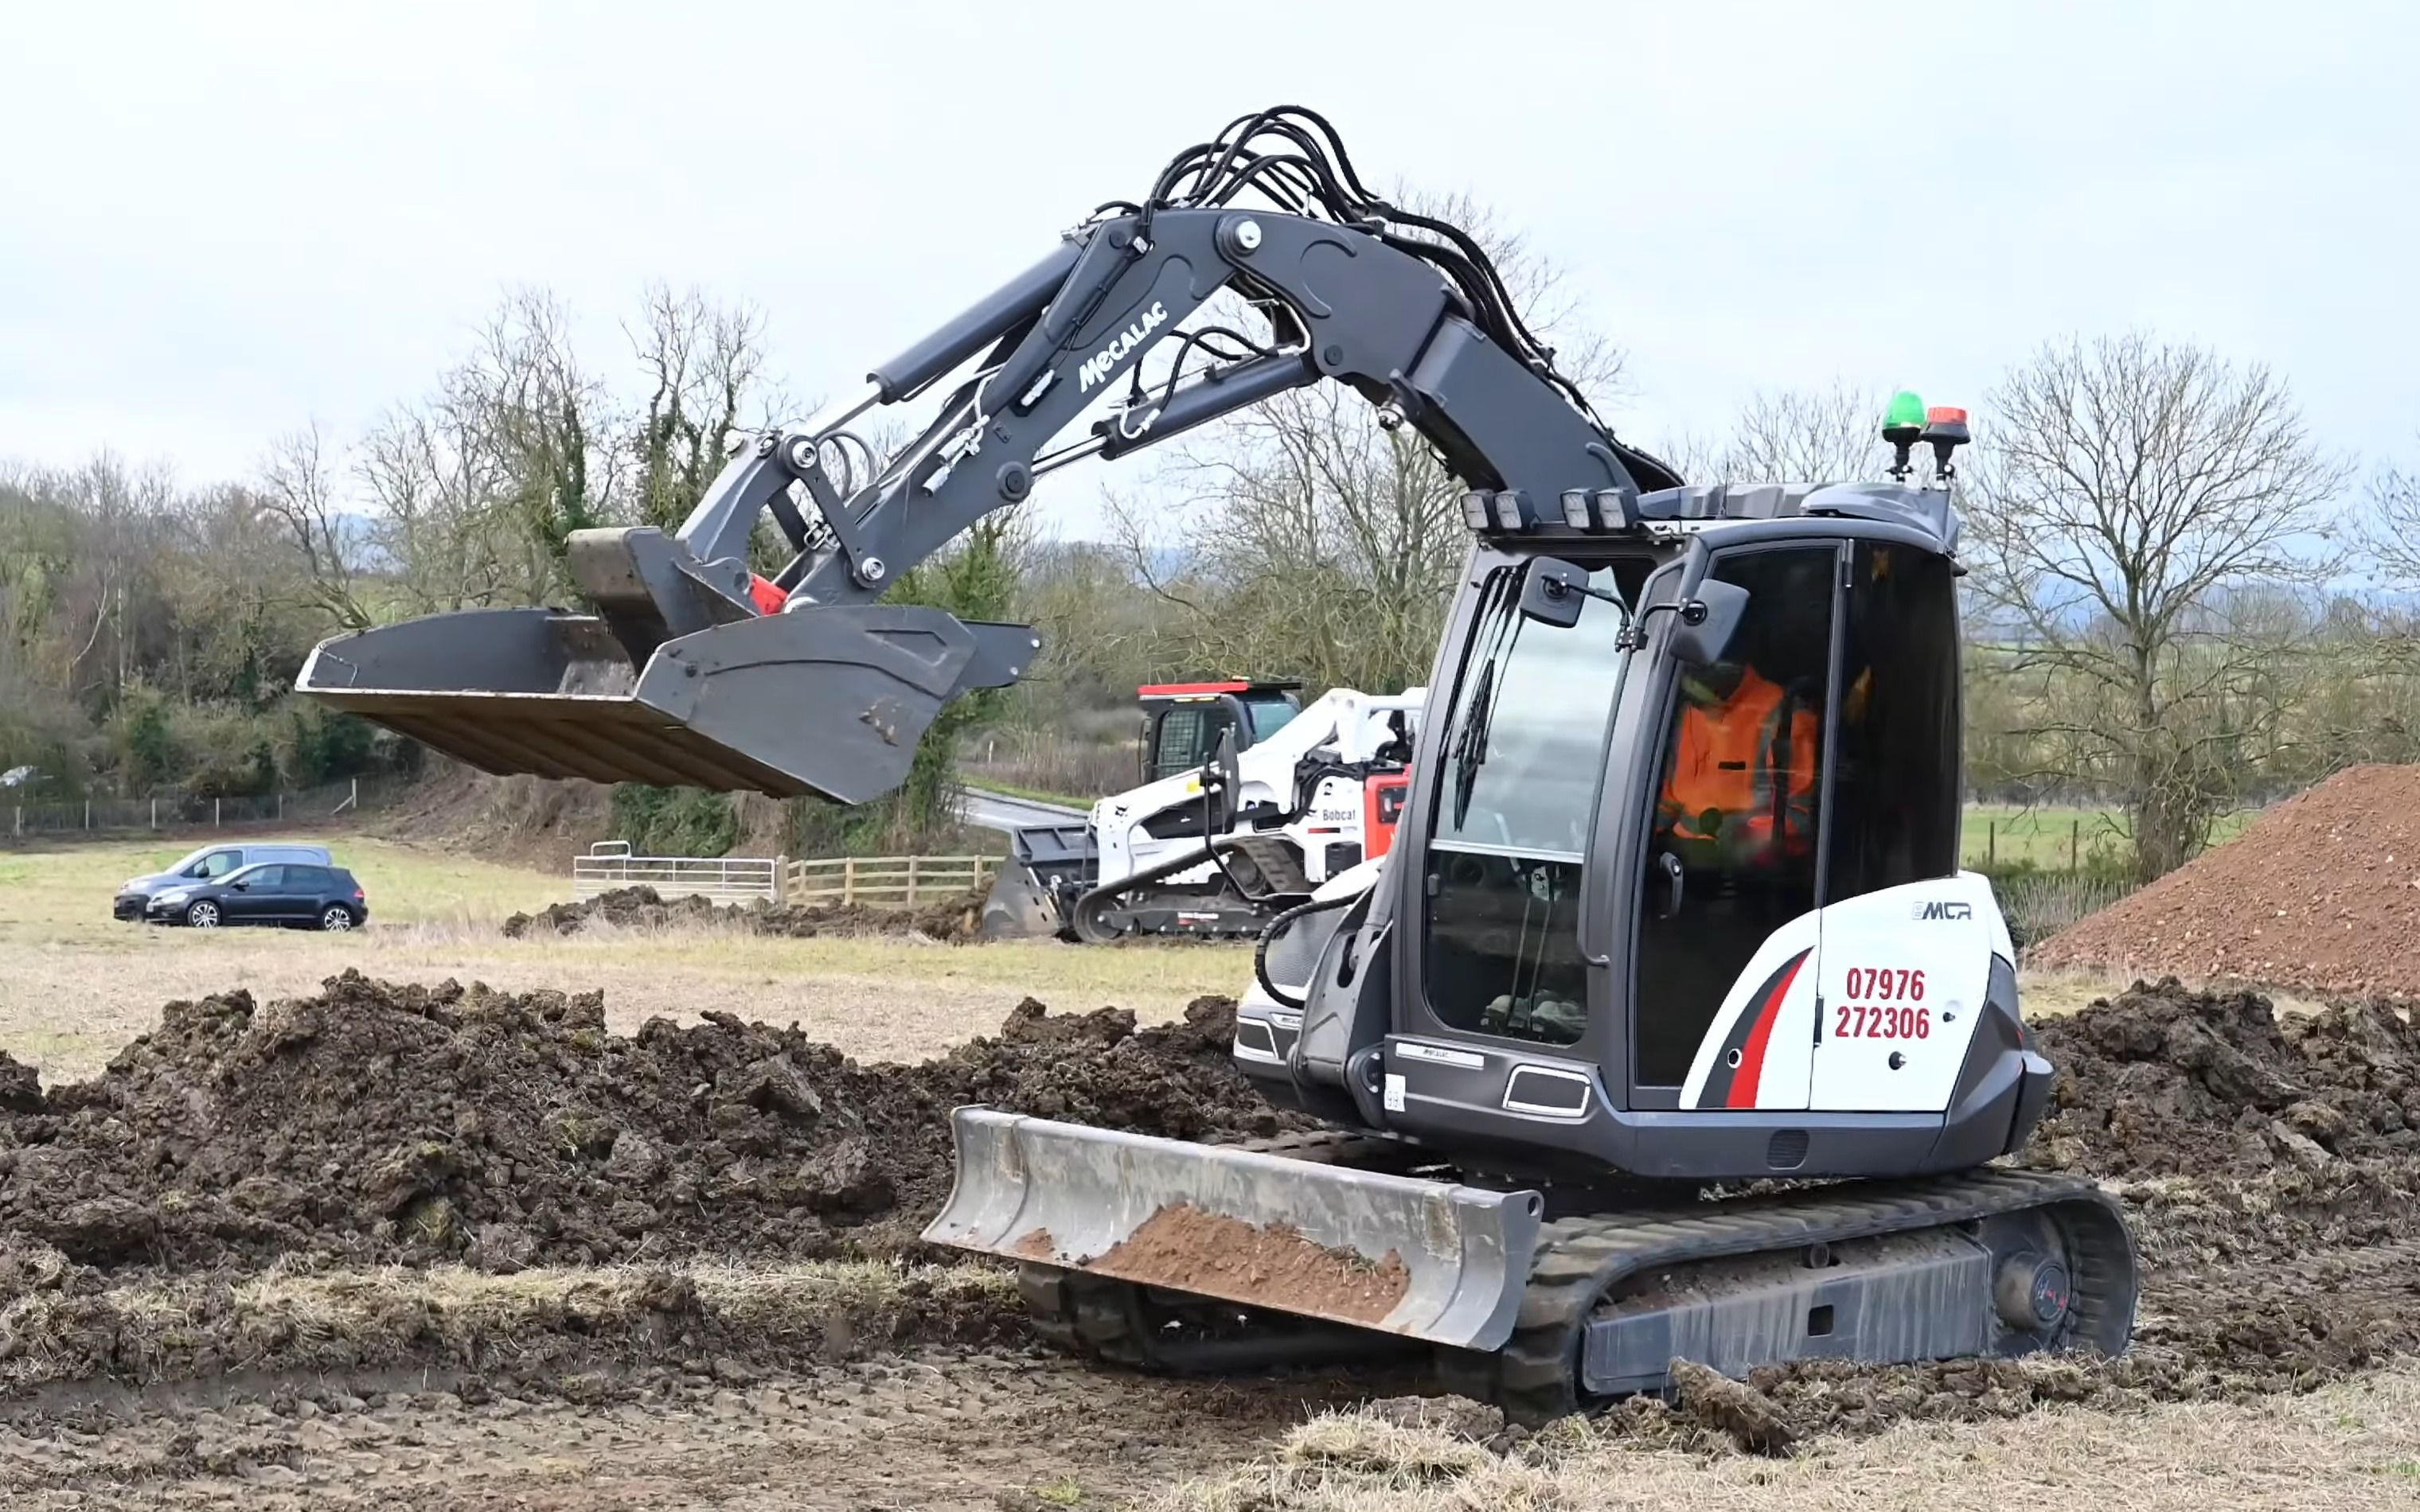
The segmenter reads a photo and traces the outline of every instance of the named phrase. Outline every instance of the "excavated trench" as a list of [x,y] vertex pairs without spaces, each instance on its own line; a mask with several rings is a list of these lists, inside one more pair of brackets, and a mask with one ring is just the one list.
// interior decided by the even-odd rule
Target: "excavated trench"
[[[1013,1298],[977,1265],[937,1265],[914,1237],[949,1187],[948,1107],[968,1101],[1185,1139],[1274,1133],[1281,1126],[1226,1061],[1233,1004],[1204,997],[1176,1025],[1140,1028],[1120,1010],[1063,1016],[1022,1003],[996,1034],[917,1066],[861,1066],[802,1035],[718,1014],[685,1027],[657,1021],[626,1038],[606,1033],[599,995],[388,985],[348,973],[312,997],[259,1004],[241,992],[177,1004],[94,1080],[50,1088],[0,1057],[0,1386],[32,1360],[53,1380],[160,1372],[162,1325],[120,1299],[147,1288],[174,1293],[181,1373],[281,1359],[326,1340],[265,1339],[240,1300],[252,1276],[460,1266],[495,1277],[605,1266],[613,1282],[526,1310],[538,1343],[441,1317],[400,1318],[390,1358],[504,1377],[528,1389],[578,1390],[569,1339],[637,1365],[741,1375],[945,1341],[978,1347],[1020,1337]],[[2124,1405],[2306,1389],[2420,1347],[2420,1034],[2406,1005],[2380,1000],[2282,1018],[2257,994],[2201,995],[2164,981],[2039,1026],[2044,1050],[2062,1069],[2052,1111],[2023,1163],[2104,1179],[2126,1197],[2147,1283],[2136,1348],[2122,1360],[1762,1371],[1746,1395],[1795,1432],[2009,1413],[2043,1400]],[[817,1322],[700,1292],[690,1268],[854,1260],[910,1267],[880,1303],[846,1298]],[[1732,1425],[1744,1409],[1711,1387],[1680,1410]]]

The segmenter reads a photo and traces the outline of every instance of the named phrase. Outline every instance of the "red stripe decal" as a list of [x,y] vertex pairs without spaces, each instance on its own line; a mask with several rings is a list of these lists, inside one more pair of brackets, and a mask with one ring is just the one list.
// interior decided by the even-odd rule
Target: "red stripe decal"
[[1803,953],[1759,1008],[1757,1022],[1742,1050],[1742,1058],[1731,1081],[1726,1106],[1736,1109],[1756,1108],[1762,1063],[1771,1031],[1806,957]]

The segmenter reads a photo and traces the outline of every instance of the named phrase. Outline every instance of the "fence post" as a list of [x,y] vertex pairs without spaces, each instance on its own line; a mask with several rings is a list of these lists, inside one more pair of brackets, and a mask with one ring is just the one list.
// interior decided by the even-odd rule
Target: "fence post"
[[89,797],[85,800],[84,809],[84,827],[87,832],[92,828],[91,801]]
[[856,857],[850,856],[844,860],[843,874],[843,904],[854,903],[856,878]]
[[278,823],[282,823],[283,813],[283,795],[282,790],[276,794],[276,800],[275,818]]
[[907,884],[907,903],[911,907],[918,902],[919,888],[919,857],[911,855],[908,858]]
[[1989,820],[1987,824],[1987,865],[1996,865],[1996,820]]
[[222,827],[222,809],[223,799],[214,796],[213,803],[213,828]]
[[788,869],[789,859],[785,854],[778,854],[775,858],[772,892],[774,903],[778,905],[787,904],[788,897]]
[[2072,818],[2071,822],[2071,872],[2080,870],[2080,818]]

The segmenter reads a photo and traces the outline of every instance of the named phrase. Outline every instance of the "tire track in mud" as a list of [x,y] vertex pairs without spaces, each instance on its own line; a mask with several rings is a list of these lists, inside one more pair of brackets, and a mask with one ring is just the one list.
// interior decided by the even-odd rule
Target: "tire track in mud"
[[1095,1505],[1254,1456],[1311,1412],[1388,1388],[1384,1380],[1344,1377],[1234,1386],[1104,1378],[1063,1361],[1019,1351],[915,1351],[733,1388],[672,1388],[607,1406],[408,1387],[360,1395],[301,1384],[239,1394],[194,1388],[174,1396],[58,1395],[0,1412],[0,1497],[14,1508],[69,1507],[123,1496],[163,1506],[300,1508],[540,1506],[576,1512],[720,1504],[812,1509],[1046,1507],[1078,1491]]

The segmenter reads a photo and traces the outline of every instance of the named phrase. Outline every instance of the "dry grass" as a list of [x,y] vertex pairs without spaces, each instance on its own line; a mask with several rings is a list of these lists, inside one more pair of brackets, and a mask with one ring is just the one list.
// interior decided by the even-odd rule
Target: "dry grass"
[[1478,1508],[1602,1512],[1637,1508],[1753,1508],[1785,1512],[1964,1507],[2093,1506],[2138,1512],[2206,1512],[2211,1508],[2407,1509],[2420,1501],[2420,1370],[2406,1367],[2259,1406],[2178,1405],[2130,1416],[2057,1408],[1991,1425],[1911,1424],[1865,1441],[1821,1440],[1788,1459],[1761,1459],[1683,1441],[1649,1445],[1571,1424],[1550,1431],[1527,1452],[1508,1457],[1435,1427],[1408,1427],[1369,1412],[1323,1416],[1292,1432],[1269,1462],[1174,1489],[1145,1504],[1156,1512],[1464,1512]]
[[108,918],[108,900],[123,878],[183,853],[110,843],[0,856],[0,1047],[56,1082],[92,1075],[129,1040],[154,1027],[162,1003],[241,987],[263,998],[309,993],[349,965],[387,980],[482,981],[504,990],[603,990],[610,1026],[627,1034],[654,1015],[688,1022],[710,1009],[777,1024],[796,1023],[861,1060],[915,1060],[996,1028],[1007,1011],[1028,994],[1065,1011],[1117,1003],[1148,1021],[1173,1019],[1195,995],[1240,991],[1250,966],[1241,949],[1196,946],[1086,948],[1033,940],[959,948],[895,938],[768,939],[723,927],[588,933],[510,941],[496,927],[504,915],[566,898],[567,879],[372,840],[338,840],[334,850],[363,879],[376,911],[370,927],[346,935],[269,930],[183,931],[117,923]]

